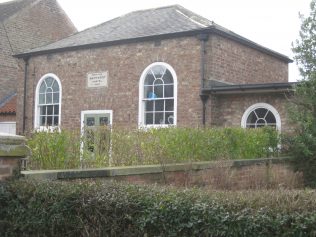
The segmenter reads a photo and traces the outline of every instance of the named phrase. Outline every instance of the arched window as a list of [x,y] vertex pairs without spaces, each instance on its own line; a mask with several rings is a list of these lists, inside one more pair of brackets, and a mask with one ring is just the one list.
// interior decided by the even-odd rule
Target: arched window
[[52,74],[45,74],[39,81],[37,85],[36,91],[35,106],[35,128],[49,128],[56,127],[60,125],[61,103],[61,85],[60,81],[56,75]]
[[280,116],[276,109],[272,106],[268,104],[264,103],[258,103],[249,107],[245,112],[242,118],[241,125],[242,127],[247,128],[257,128],[265,126],[270,126],[274,127],[278,130],[280,131],[281,129],[281,121]]
[[147,127],[164,126],[176,125],[177,109],[177,80],[176,73],[170,65],[161,62],[157,62],[150,65],[146,68],[142,74],[140,81],[139,88],[139,123],[140,127],[147,126]]

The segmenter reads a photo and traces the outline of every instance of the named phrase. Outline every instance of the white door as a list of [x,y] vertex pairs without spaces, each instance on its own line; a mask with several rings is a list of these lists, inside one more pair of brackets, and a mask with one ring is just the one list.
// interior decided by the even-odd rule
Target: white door
[[90,110],[86,111],[81,111],[81,130],[82,134],[81,151],[81,160],[83,157],[84,153],[90,157],[95,157],[93,158],[104,156],[102,155],[111,153],[111,139],[110,137],[112,121],[112,110]]
[[0,133],[3,133],[14,134],[15,136],[16,132],[16,122],[0,122]]

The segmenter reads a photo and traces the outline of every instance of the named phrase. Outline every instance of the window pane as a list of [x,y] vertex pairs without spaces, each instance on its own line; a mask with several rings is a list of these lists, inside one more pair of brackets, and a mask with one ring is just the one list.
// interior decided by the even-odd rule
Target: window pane
[[145,113],[145,124],[149,125],[147,124],[153,124],[153,113]]
[[153,103],[155,102],[151,101],[146,101],[145,104],[145,110],[146,112],[153,111]]
[[45,123],[46,116],[40,116],[40,126],[46,126],[46,121]]
[[57,81],[55,79],[52,86],[53,92],[59,92],[59,86]]
[[155,103],[155,111],[164,111],[164,100],[156,100]]
[[276,124],[276,120],[275,117],[271,111],[269,111],[266,117],[267,124],[268,123]]
[[52,93],[46,93],[46,104],[52,104]]
[[40,106],[40,115],[46,115],[46,106]]
[[258,118],[264,118],[266,114],[268,111],[267,109],[263,108],[257,108],[259,109],[255,109],[256,115],[257,113]]
[[155,123],[153,124],[164,124],[163,114],[165,113],[159,112],[157,113],[155,113]]
[[257,128],[258,127],[266,126],[266,121],[263,119],[258,119],[256,123],[257,124]]
[[174,111],[174,100],[172,99],[168,99],[170,100],[165,100],[165,111]]
[[164,88],[165,88],[165,92],[164,97],[173,97],[174,96],[173,93],[173,85],[165,85]]
[[174,124],[174,118],[173,113],[165,113],[165,124]]
[[45,104],[45,94],[39,94],[39,104]]
[[44,82],[42,82],[40,88],[39,93],[45,93],[46,89],[46,86]]
[[99,120],[99,125],[102,126],[108,125],[108,117],[100,117]]
[[86,121],[87,119],[86,124],[88,126],[94,126],[95,124],[95,118],[93,117],[87,117]]
[[54,125],[54,126],[58,126],[59,117],[58,116],[54,116],[54,121],[53,119]]
[[48,76],[45,80],[47,87],[51,87],[54,80],[53,78],[49,77]]
[[55,105],[54,108],[54,115],[58,115],[59,113],[59,105]]
[[155,79],[151,72],[151,70],[146,76],[144,83],[144,85],[152,85]]
[[49,106],[47,106],[47,115],[53,115],[53,106],[51,105]]
[[159,98],[163,98],[163,85],[158,85],[160,86],[154,86],[154,92],[158,99]]
[[49,126],[52,126],[53,124],[53,116],[47,116],[47,124],[45,125]]
[[163,75],[165,71],[165,67],[160,65],[157,65],[153,67],[152,66],[151,70],[153,73],[156,79],[158,78],[162,78]]
[[254,112],[253,110],[248,117],[247,120],[247,124],[255,124],[257,120],[257,117],[255,113]]
[[173,83],[173,79],[171,74],[169,70],[166,70],[165,75],[164,73],[163,79],[165,84],[169,84]]
[[57,92],[58,93],[53,93],[53,103],[59,103],[59,93]]
[[149,98],[153,99],[156,98],[154,94],[153,93],[153,86],[144,86],[144,96],[145,98]]

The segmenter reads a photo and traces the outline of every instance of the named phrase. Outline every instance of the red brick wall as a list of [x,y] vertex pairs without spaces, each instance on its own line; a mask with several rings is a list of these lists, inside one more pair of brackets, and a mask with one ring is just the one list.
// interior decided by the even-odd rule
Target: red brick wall
[[303,181],[302,174],[298,172],[294,172],[290,166],[286,164],[272,164],[268,165],[264,164],[250,164],[252,165],[237,167],[217,167],[201,170],[192,170],[160,173],[139,175],[130,175],[113,177],[112,180],[122,181],[139,184],[157,184],[191,187],[198,187],[205,188],[209,190],[213,189],[224,190],[236,190],[255,189],[274,188],[272,189],[287,188],[291,189],[303,187]]
[[18,70],[23,70],[24,66],[23,63],[18,64],[17,59],[11,56],[12,55],[30,48],[32,48],[52,42],[70,35],[77,31],[73,24],[66,15],[55,0],[42,0],[25,8],[21,11],[5,20],[0,27],[0,43],[2,47],[0,47],[0,100],[9,95],[17,91],[17,80],[24,78],[18,76]]
[[1,115],[0,118],[0,122],[14,122],[16,120],[16,116],[14,115]]
[[[200,82],[200,42],[195,37],[187,37],[178,39],[162,40],[161,46],[155,46],[153,42],[146,42],[134,43],[123,45],[61,53],[33,57],[30,59],[27,92],[27,130],[33,129],[34,111],[34,95],[37,83],[42,76],[48,73],[53,73],[58,76],[61,81],[63,93],[62,98],[62,114],[61,121],[62,127],[71,128],[80,128],[80,112],[83,110],[98,110],[102,109],[113,110],[113,123],[117,126],[124,125],[136,128],[138,124],[138,109],[139,83],[140,77],[144,69],[153,62],[161,61],[170,64],[176,72],[178,81],[178,126],[198,126],[201,122],[201,104],[199,96]],[[108,84],[108,88],[96,89],[86,88],[86,80],[88,72],[99,72],[102,71],[109,71]],[[21,79],[20,86],[18,104],[22,105],[23,85]],[[21,132],[22,119],[20,114],[18,121],[18,131]]]
[[285,96],[283,93],[275,94],[262,94],[246,94],[224,95],[217,95],[213,101],[212,106],[209,104],[207,109],[211,111],[212,116],[210,120],[208,120],[208,125],[215,126],[223,126],[227,127],[236,126],[241,127],[241,120],[244,113],[251,105],[258,103],[266,103],[272,105],[278,112],[281,118],[281,131],[291,131],[293,127],[290,122],[288,118],[287,111],[287,101]]
[[207,56],[206,79],[213,79],[227,82],[235,84],[248,84],[282,82],[288,82],[288,64],[276,58],[226,38],[216,35],[212,35],[209,39],[206,46]]
[[[113,125],[118,126],[130,126],[136,128],[138,123],[138,101],[139,79],[144,69],[152,63],[158,61],[170,64],[174,69],[178,78],[178,101],[177,126],[202,126],[202,106],[200,98],[200,41],[195,37],[184,37],[180,38],[162,40],[161,45],[157,46],[152,41],[73,51],[31,57],[30,61],[28,79],[27,109],[26,116],[27,130],[32,130],[34,118],[34,97],[36,85],[41,77],[49,72],[57,75],[61,81],[63,90],[61,124],[65,128],[80,128],[80,111],[85,110],[113,110]],[[266,54],[219,36],[211,36],[207,43],[206,74],[208,79],[224,80],[235,83],[252,83],[283,82],[287,81],[287,64]],[[207,105],[207,126],[239,126],[242,115],[247,108],[254,103],[264,102],[273,105],[280,113],[283,123],[287,129],[286,113],[284,107],[285,100],[284,96],[270,94],[272,95],[250,95],[218,96],[212,96]],[[87,72],[109,71],[108,88],[96,89],[86,88],[86,82]],[[19,116],[17,131],[21,132],[22,117]],[[22,80],[21,78],[19,95],[23,94]],[[17,102],[22,106],[22,96]]]
[[4,23],[13,52],[16,53],[32,48],[47,44],[69,36],[77,31],[73,24],[65,13],[60,7],[56,0],[42,0],[25,8],[17,14],[12,16],[4,22]]

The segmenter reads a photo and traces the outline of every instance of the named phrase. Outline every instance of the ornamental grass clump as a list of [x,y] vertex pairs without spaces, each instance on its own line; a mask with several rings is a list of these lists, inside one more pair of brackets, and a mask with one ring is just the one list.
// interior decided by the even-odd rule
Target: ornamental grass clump
[[151,129],[144,130],[138,129],[134,130],[104,127],[87,130],[83,135],[79,132],[75,132],[64,130],[51,133],[43,132],[34,133],[29,140],[28,144],[32,150],[32,155],[29,168],[34,169],[90,168],[95,167],[122,166],[143,165],[176,163],[203,161],[246,159],[263,158],[275,156],[279,154],[278,146],[280,141],[276,130],[268,127],[259,129],[225,128],[206,129],[196,128],[177,128],[173,127],[169,128]]

